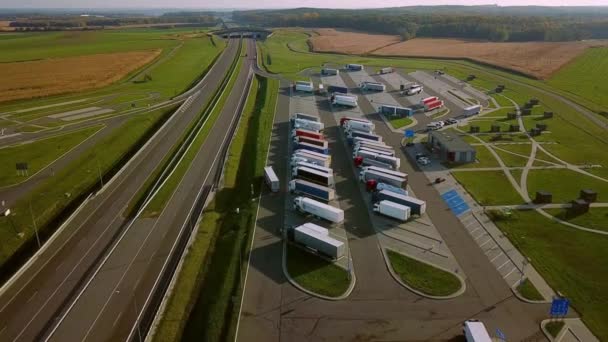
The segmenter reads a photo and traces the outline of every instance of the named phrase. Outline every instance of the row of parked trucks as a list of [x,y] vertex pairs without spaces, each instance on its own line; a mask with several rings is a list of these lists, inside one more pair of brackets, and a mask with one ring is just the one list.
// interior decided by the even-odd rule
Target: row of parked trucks
[[[334,187],[335,183],[328,143],[322,132],[324,126],[318,116],[302,113],[295,113],[292,117],[292,130],[290,135],[293,140],[293,151],[290,162],[291,172],[291,179],[288,185],[289,192],[298,195],[293,200],[292,206],[296,211],[337,224],[344,222],[344,213],[342,209],[334,207],[328,204],[336,198]],[[320,254],[333,259],[338,259],[345,255],[345,246],[343,242],[331,236],[328,229],[312,223],[306,223],[293,229],[293,240],[297,243]]]
[[406,221],[413,215],[421,215],[425,213],[426,203],[409,195],[407,191],[408,174],[399,171],[400,165],[400,160],[391,146],[385,144],[381,136],[374,134],[375,125],[370,121],[363,118],[341,118],[340,122],[348,141],[353,147],[352,155],[354,164],[360,169],[358,179],[366,184],[366,189],[372,193],[373,211],[379,214],[401,221]]

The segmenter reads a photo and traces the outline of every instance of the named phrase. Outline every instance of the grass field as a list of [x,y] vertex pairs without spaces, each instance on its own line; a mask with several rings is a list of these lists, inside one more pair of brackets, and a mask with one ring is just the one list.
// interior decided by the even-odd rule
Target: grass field
[[515,190],[505,175],[502,171],[470,171],[465,172],[452,172],[452,174],[457,180],[477,202],[484,206],[493,205],[514,205],[521,204],[525,201],[521,197]]
[[[250,201],[250,183],[257,183],[256,192],[261,182],[267,151],[278,88],[278,81],[256,78],[250,92],[239,128],[231,146],[224,176],[224,187],[205,211],[194,243],[188,254],[175,289],[171,294],[165,316],[155,337],[155,341],[171,341],[190,338],[208,341],[227,339],[234,334],[234,325],[238,307],[233,306],[240,303],[241,288],[239,270],[244,271],[244,265],[240,269],[238,264],[247,259],[245,249],[249,246],[250,236],[257,203]],[[232,214],[237,205],[240,209],[240,219]]]
[[46,139],[34,141],[30,143],[17,145],[0,149],[0,160],[3,160],[0,164],[0,187],[19,183],[24,181],[29,177],[17,176],[15,169],[15,164],[21,162],[28,162],[29,174],[31,176],[38,172],[52,162],[100,130],[103,125],[98,125],[69,133],[57,135]]
[[99,185],[98,167],[104,175],[110,172],[115,172],[120,164],[125,162],[124,158],[133,152],[133,147],[138,146],[143,138],[149,136],[152,130],[172,112],[175,108],[167,108],[142,115],[135,116],[114,132],[94,146],[86,151],[77,159],[60,171],[53,177],[46,179],[33,191],[15,204],[12,209],[13,214],[8,217],[0,217],[0,240],[2,244],[0,251],[0,265],[4,265],[8,258],[12,256],[18,249],[33,238],[34,229],[30,212],[30,205],[40,233],[44,237],[50,235],[56,227],[51,223],[62,211],[75,203],[82,194],[87,192]]
[[584,98],[602,107],[608,113],[608,84],[605,80],[606,70],[608,70],[608,48],[595,48],[588,50],[580,57],[566,66],[550,78],[547,83],[552,86],[574,94]]
[[405,284],[409,285],[414,289],[431,296],[448,296],[458,291],[462,286],[460,280],[452,274],[427,264],[408,257],[402,254],[387,249],[386,252],[392,268]]
[[562,209],[544,209],[549,213],[561,219],[569,222],[575,224],[585,227],[598,230],[608,231],[608,208],[590,208],[589,212],[581,215],[576,216],[572,216],[568,215],[566,210]]
[[532,282],[527,279],[523,279],[525,280],[517,287],[518,292],[525,298],[529,300],[539,301],[544,300],[544,298],[538,291],[534,286]]
[[[528,160],[527,155],[528,157],[532,149],[531,144],[524,144],[520,145],[498,145],[494,147],[494,149],[504,162],[506,166],[511,167],[521,167],[525,166]],[[501,149],[518,154],[517,155],[503,151]],[[526,157],[519,156],[521,155]]]
[[542,190],[551,192],[553,196],[553,203],[566,203],[579,197],[580,190],[585,189],[593,189],[600,194],[608,194],[608,183],[594,178],[583,175],[571,170],[563,169],[555,169],[553,170],[531,170],[528,175],[528,190],[530,197],[534,198],[536,191]]
[[605,256],[605,250],[608,245],[608,236],[577,231],[552,221],[533,211],[514,211],[512,219],[496,221],[500,229],[505,232],[516,247],[526,256],[530,258],[533,265],[555,290],[559,291],[571,300],[573,307],[581,314],[584,321],[600,340],[608,339],[608,305],[608,293],[605,288],[608,281],[608,260]]
[[546,324],[545,327],[551,336],[556,337],[561,331],[566,322],[562,321],[553,321]]
[[413,121],[411,118],[407,117],[387,117],[387,119],[390,123],[393,128],[398,129],[406,126],[411,124]]
[[287,270],[291,277],[301,286],[315,293],[331,297],[337,297],[345,293],[350,283],[348,272],[344,269],[309,252],[295,246],[289,245],[287,249]]

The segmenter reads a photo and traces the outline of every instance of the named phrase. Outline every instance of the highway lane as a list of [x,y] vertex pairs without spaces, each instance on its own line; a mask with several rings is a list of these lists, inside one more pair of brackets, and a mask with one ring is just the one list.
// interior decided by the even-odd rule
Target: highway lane
[[149,174],[154,171],[181,136],[187,127],[198,114],[224,76],[237,53],[238,43],[232,41],[199,86],[201,91],[191,104],[185,111],[175,114],[170,120],[130,162],[103,191],[90,200],[65,228],[56,237],[53,241],[47,242],[47,247],[37,259],[9,284],[2,288],[0,295],[0,340],[13,341],[29,341],[34,340],[51,326],[58,314],[64,309],[111,244],[117,238],[127,222],[122,213],[132,198],[145,182]]
[[125,340],[154,284],[164,264],[198,194],[201,189],[212,187],[215,180],[214,174],[222,167],[221,150],[231,139],[230,128],[240,115],[239,104],[246,99],[249,83],[251,58],[243,61],[243,66],[221,113],[175,192],[158,218],[138,220],[120,241],[117,247],[66,315],[60,319],[59,325],[49,340],[56,341],[65,341],[69,340],[88,341]]

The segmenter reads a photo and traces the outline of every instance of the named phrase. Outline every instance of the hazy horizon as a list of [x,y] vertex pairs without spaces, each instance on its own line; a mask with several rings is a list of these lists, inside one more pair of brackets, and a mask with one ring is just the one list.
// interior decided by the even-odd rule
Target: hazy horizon
[[489,2],[485,0],[431,0],[411,1],[389,0],[384,1],[375,6],[367,1],[357,0],[336,0],[331,2],[315,0],[304,2],[293,0],[269,0],[264,2],[262,6],[257,2],[249,0],[232,0],[230,8],[224,3],[205,4],[195,0],[175,0],[169,4],[164,0],[130,0],[128,7],[123,0],[106,0],[102,2],[95,0],[82,0],[78,1],[68,0],[53,0],[51,5],[48,0],[2,0],[0,4],[0,8],[11,9],[133,9],[160,8],[207,9],[248,9],[261,8],[265,9],[282,8],[312,7],[317,8],[377,8],[411,6],[460,5],[470,6],[479,5],[520,6],[542,6],[559,7],[582,6],[608,6],[608,0],[538,0],[534,1],[520,0],[505,0]]

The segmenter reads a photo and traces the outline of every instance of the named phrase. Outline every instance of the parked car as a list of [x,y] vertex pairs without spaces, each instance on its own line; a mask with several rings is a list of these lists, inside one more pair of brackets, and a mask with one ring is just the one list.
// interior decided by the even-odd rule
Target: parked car
[[418,153],[415,155],[415,159],[418,160],[421,158],[427,158],[428,160],[428,156],[426,154],[422,153]]
[[452,118],[448,119],[444,121],[444,125],[452,125],[457,123],[458,121],[455,119]]
[[424,166],[425,165],[429,165],[431,163],[430,159],[429,159],[426,157],[420,157],[422,158],[418,158],[417,161],[419,164]]

